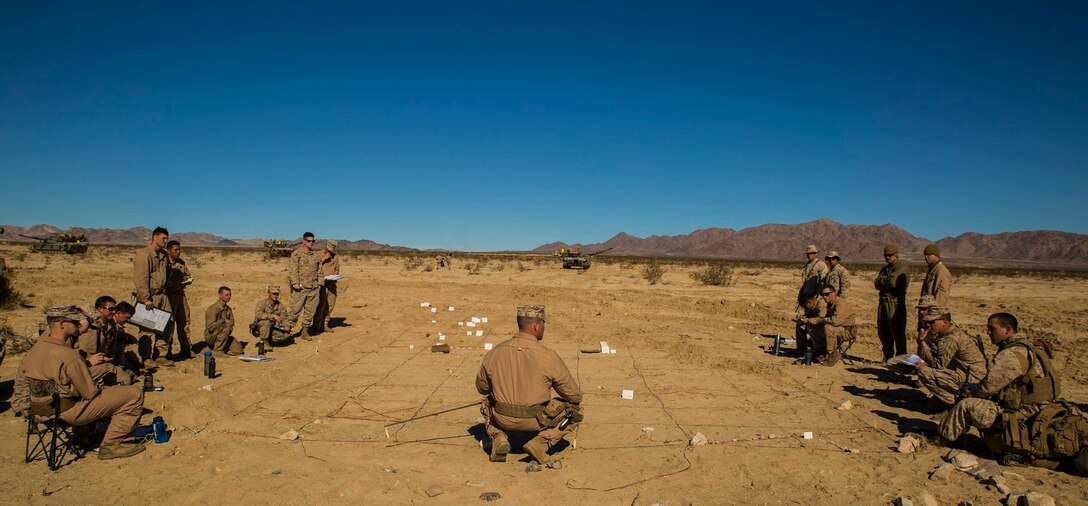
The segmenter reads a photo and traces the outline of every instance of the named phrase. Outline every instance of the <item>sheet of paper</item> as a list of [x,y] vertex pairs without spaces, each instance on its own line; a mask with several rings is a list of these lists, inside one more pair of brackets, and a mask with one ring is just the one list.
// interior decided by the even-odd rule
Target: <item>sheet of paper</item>
[[135,310],[135,314],[129,321],[134,324],[143,328],[160,332],[164,330],[171,317],[171,313],[155,308],[148,311],[143,303],[137,303]]
[[339,275],[340,274],[336,274],[332,275],[329,275],[324,277],[325,280],[330,281],[336,281],[347,278],[347,276]]
[[910,365],[914,365],[923,361],[917,354],[912,354],[901,362],[903,364]]
[[485,343],[484,345],[484,349],[486,350],[490,350],[493,349],[493,344],[491,343]]
[[482,337],[483,335],[483,331],[481,330],[477,330],[475,333],[476,336],[478,337]]
[[634,395],[634,391],[632,390],[622,390],[621,397],[624,399],[633,399]]
[[254,355],[252,356],[243,356],[239,357],[240,360],[248,362],[263,362],[276,360],[271,357],[267,357],[263,355]]

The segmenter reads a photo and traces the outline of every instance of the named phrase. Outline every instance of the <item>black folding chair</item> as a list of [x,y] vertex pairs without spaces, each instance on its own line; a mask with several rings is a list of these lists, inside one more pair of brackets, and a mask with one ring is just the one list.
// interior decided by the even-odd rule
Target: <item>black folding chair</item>
[[[27,415],[27,429],[25,463],[29,463],[44,457],[50,470],[54,471],[58,469],[70,453],[75,459],[82,458],[88,451],[76,443],[74,436],[74,427],[60,419],[61,399],[53,382],[27,378],[31,399],[29,411]],[[46,402],[36,402],[35,399],[46,399],[50,400]]]

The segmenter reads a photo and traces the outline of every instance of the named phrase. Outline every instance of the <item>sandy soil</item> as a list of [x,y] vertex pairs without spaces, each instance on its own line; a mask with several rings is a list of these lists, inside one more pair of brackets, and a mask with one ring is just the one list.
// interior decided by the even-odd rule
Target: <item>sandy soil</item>
[[[474,259],[457,257],[452,269],[427,272],[394,256],[343,256],[344,290],[335,314],[344,325],[312,341],[277,349],[268,364],[220,360],[221,377],[206,380],[196,359],[155,375],[166,391],[147,395],[146,407],[173,427],[173,439],[131,459],[100,461],[90,456],[50,473],[43,462],[22,464],[25,422],[6,411],[0,419],[0,503],[137,503],[153,498],[188,503],[307,503],[379,501],[383,503],[475,503],[482,492],[499,491],[502,503],[559,504],[804,504],[887,503],[899,496],[917,498],[927,490],[942,504],[997,504],[1004,495],[959,472],[946,484],[927,479],[945,451],[902,454],[893,451],[902,433],[936,426],[920,411],[925,399],[908,381],[872,364],[800,367],[790,358],[770,355],[759,333],[791,334],[796,268],[738,266],[733,287],[706,287],[689,278],[696,266],[667,265],[663,284],[650,286],[631,263],[598,263],[587,272],[564,271],[553,258],[491,260],[474,274],[464,267]],[[492,464],[481,448],[478,410],[468,408],[389,427],[392,422],[477,402],[473,382],[486,343],[497,343],[512,335],[515,304],[546,303],[550,320],[544,342],[560,353],[586,393],[586,420],[559,468],[526,474],[526,459]],[[1003,308],[1016,314],[1029,332],[1050,332],[1061,342],[1065,397],[1081,404],[1088,400],[1088,287],[1082,278],[981,273],[959,277],[953,291],[955,321],[968,333],[982,335],[985,316]],[[32,333],[48,304],[88,303],[102,293],[128,298],[133,248],[97,247],[83,258],[24,254],[24,246],[0,246],[30,307],[0,314],[17,332]],[[203,329],[203,309],[213,302],[218,285],[230,285],[237,321],[248,323],[266,284],[286,284],[285,259],[269,260],[260,252],[204,250],[185,253],[197,281],[188,291],[197,329]],[[1064,503],[1088,502],[1085,479],[1035,468],[1015,468],[1024,477],[1009,484],[1016,491],[1040,490]],[[874,326],[876,299],[869,272],[855,278],[851,298],[868,317],[853,352],[866,359],[880,358]],[[482,337],[468,336],[459,324],[475,316],[489,318]],[[579,347],[603,341],[618,349],[616,355],[580,354]],[[0,368],[0,376],[8,385],[22,356],[9,356]],[[428,351],[441,331],[454,349],[447,355]],[[712,444],[691,448],[686,443],[694,433],[703,433]],[[433,314],[419,305],[424,300],[441,309]],[[436,484],[443,494],[430,498],[425,491]],[[292,429],[301,436],[294,441],[279,438]],[[624,388],[635,392],[633,400],[620,399]],[[849,399],[853,410],[834,409]],[[966,444],[978,451],[977,437]]]

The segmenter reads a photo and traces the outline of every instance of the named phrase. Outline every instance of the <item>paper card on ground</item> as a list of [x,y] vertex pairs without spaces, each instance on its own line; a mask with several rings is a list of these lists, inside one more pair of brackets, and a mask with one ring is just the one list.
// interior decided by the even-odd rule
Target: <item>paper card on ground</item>
[[157,308],[153,308],[149,311],[143,303],[136,304],[135,314],[129,321],[138,326],[151,330],[162,332],[165,328],[171,317],[171,313],[165,311]]
[[491,343],[485,343],[484,345],[484,349],[486,350],[490,350],[493,349],[493,344]]
[[622,399],[633,399],[634,395],[634,391],[632,390],[622,390],[621,395]]
[[479,323],[481,322],[480,318],[476,317],[472,317],[471,320],[472,323]]
[[481,323],[488,323],[488,317],[480,317]]
[[476,325],[476,323],[470,321],[465,323],[465,326],[471,327],[475,327]]
[[428,302],[422,302],[420,305],[420,307],[430,307],[430,303]]
[[452,312],[453,311],[456,309],[452,306],[449,306],[448,309],[448,311]]
[[484,333],[483,332],[482,330],[477,330],[475,333],[476,336],[478,337],[482,337]]
[[608,344],[604,341],[600,342],[601,349],[601,353],[610,353],[610,349]]

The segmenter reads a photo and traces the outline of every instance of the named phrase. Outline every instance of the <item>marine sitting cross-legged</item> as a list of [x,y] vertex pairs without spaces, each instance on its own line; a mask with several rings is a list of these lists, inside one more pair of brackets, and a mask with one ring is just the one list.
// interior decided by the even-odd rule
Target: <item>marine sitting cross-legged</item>
[[[559,355],[541,344],[545,329],[545,310],[543,305],[525,305],[517,307],[517,319],[519,330],[511,339],[499,344],[485,355],[476,379],[477,390],[486,397],[480,406],[491,442],[490,461],[503,462],[511,448],[506,431],[528,432],[537,434],[523,446],[525,451],[540,464],[549,464],[555,459],[547,453],[549,449],[563,439],[582,419],[582,392]],[[552,389],[559,394],[559,399],[552,398]]]

